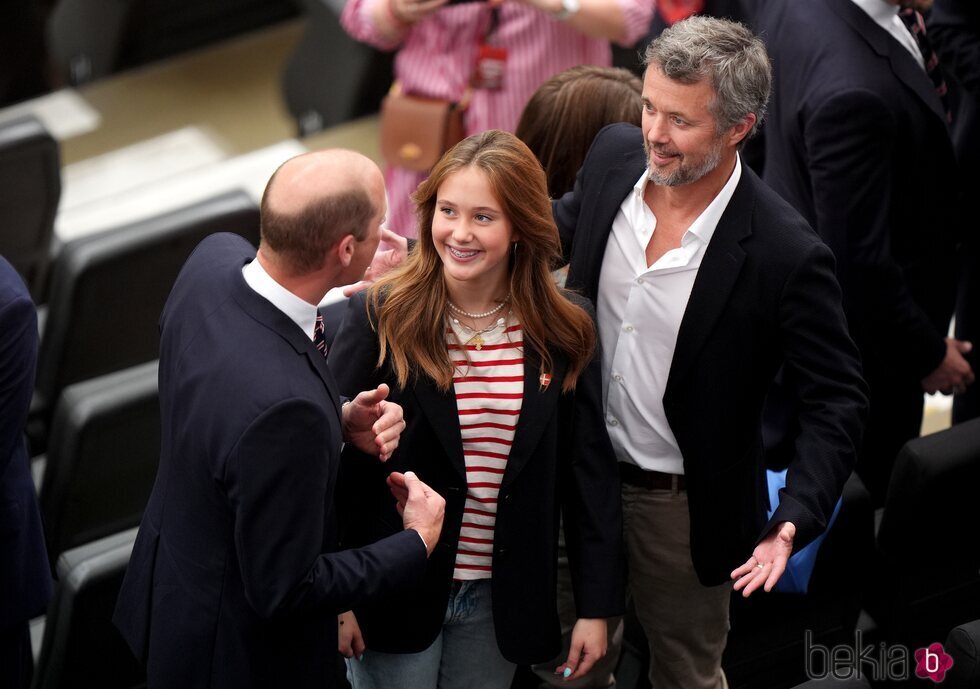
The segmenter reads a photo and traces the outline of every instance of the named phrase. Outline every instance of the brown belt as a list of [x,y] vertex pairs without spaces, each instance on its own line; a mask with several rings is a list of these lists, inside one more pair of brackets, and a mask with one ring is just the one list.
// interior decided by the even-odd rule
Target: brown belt
[[686,490],[685,476],[641,469],[636,465],[620,462],[619,466],[621,481],[625,484],[650,490]]

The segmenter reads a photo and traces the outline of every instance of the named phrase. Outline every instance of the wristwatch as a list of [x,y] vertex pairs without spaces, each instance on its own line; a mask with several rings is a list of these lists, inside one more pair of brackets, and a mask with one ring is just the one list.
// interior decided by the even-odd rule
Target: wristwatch
[[567,21],[569,18],[580,10],[580,0],[561,0],[561,10],[554,16],[561,21]]

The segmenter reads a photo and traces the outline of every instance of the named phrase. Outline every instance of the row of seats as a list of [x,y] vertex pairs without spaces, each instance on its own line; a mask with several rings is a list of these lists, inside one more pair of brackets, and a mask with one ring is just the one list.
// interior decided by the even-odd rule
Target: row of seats
[[[163,215],[63,243],[49,269],[47,304],[38,312],[41,331],[36,390],[32,401],[27,433],[33,456],[47,449],[52,415],[60,393],[67,385],[149,361],[158,357],[158,319],[169,292],[184,261],[204,237],[217,231],[234,232],[257,244],[259,235],[259,212],[252,198],[242,190],[221,195]],[[7,226],[11,234],[17,228]]]

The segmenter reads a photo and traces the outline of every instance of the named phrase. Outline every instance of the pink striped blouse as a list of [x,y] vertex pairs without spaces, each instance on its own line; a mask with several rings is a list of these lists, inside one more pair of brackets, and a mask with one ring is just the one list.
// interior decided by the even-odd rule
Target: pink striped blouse
[[[505,2],[500,8],[499,24],[492,44],[506,49],[508,53],[501,90],[474,90],[465,118],[466,135],[496,128],[513,132],[526,102],[541,83],[557,73],[580,64],[610,65],[611,55],[608,41],[588,37],[547,14],[517,2]],[[472,74],[479,45],[489,26],[491,10],[486,2],[468,2],[444,7],[411,27],[400,42],[391,42],[373,22],[372,4],[389,0],[347,0],[340,22],[354,38],[383,50],[398,50],[395,62],[395,76],[407,93],[457,101],[463,96]],[[388,166],[386,171],[389,199],[388,227],[398,233],[413,237],[417,234],[409,195],[426,175]],[[653,0],[619,0],[627,30],[624,45],[632,45],[647,32],[653,10]]]
[[479,351],[474,345],[459,345],[469,336],[461,331],[459,339],[450,331],[448,335],[450,354],[457,368],[454,384],[468,484],[453,578],[466,581],[491,577],[495,522],[499,489],[503,478],[523,400],[524,365],[522,332],[520,325],[512,325],[492,336],[487,335]]

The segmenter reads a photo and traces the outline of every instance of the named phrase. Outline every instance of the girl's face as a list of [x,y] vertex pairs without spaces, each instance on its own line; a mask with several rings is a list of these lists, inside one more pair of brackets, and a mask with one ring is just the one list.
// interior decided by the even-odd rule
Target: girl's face
[[503,294],[508,282],[508,262],[513,233],[512,225],[493,193],[486,173],[472,165],[460,169],[446,177],[437,190],[436,206],[432,224],[432,240],[443,264],[444,275],[450,288],[465,284],[467,289],[479,289],[488,299]]

